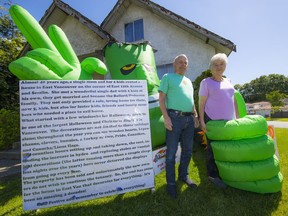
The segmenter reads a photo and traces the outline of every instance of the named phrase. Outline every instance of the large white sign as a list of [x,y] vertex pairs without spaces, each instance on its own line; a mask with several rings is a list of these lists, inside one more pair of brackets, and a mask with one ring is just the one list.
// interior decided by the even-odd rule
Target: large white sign
[[92,80],[94,81],[20,81],[20,88],[22,172],[23,210],[30,210],[64,204],[142,189],[153,188],[154,184],[153,164],[150,131],[147,90],[145,81]]

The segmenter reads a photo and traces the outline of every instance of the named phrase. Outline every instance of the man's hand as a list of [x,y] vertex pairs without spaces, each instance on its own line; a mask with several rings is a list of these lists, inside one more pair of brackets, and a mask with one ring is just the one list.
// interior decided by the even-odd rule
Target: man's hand
[[9,11],[13,20],[34,50],[28,52],[26,56],[18,59],[10,63],[9,68],[12,73],[22,80],[92,80],[92,73],[107,74],[107,69],[104,63],[100,60],[96,58],[86,58],[80,65],[80,63],[71,45],[64,32],[60,28],[55,25],[50,26],[48,31],[49,37],[36,20],[32,17],[30,13],[18,5],[12,5]]
[[165,128],[170,131],[172,131],[172,127],[173,127],[171,120],[169,116],[168,116],[165,118],[164,119]]
[[194,115],[194,127],[197,128],[198,128],[200,124],[199,121],[198,117],[195,117]]

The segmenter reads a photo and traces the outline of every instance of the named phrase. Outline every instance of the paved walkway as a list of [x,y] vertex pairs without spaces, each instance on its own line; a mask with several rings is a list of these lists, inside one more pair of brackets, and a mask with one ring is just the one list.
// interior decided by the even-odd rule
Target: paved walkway
[[20,174],[21,172],[21,156],[20,149],[11,149],[13,150],[4,151],[0,151],[0,178],[1,178],[16,174]]
[[288,128],[288,122],[274,121],[267,121],[268,125],[272,125],[276,128]]
[[21,172],[21,165],[20,161],[10,160],[4,159],[0,159],[0,180],[2,177],[6,177],[15,174],[20,174]]

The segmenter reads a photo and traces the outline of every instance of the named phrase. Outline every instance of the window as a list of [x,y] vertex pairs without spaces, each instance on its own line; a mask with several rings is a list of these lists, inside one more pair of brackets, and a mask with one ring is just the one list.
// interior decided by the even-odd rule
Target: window
[[138,41],[144,39],[144,30],[143,19],[140,19],[133,22],[125,24],[125,41],[128,42],[133,42]]
[[157,73],[160,80],[161,80],[164,74],[169,73],[173,73],[174,70],[173,65],[174,64],[164,64],[166,65],[161,65],[157,66]]

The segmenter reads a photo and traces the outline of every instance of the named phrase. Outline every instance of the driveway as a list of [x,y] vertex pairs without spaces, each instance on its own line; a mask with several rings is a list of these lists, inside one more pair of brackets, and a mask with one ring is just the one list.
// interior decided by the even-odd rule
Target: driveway
[[267,121],[268,125],[272,125],[276,128],[288,128],[288,122],[274,121]]

